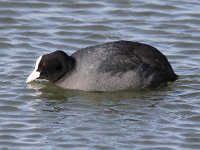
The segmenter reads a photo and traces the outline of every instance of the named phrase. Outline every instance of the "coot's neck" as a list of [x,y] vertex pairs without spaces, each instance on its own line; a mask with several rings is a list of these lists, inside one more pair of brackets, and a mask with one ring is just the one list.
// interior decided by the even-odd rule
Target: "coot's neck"
[[57,74],[57,76],[53,82],[56,82],[60,80],[65,76],[71,73],[75,67],[76,63],[75,57],[74,59],[72,56],[68,56],[65,61],[62,61],[62,67],[61,71]]

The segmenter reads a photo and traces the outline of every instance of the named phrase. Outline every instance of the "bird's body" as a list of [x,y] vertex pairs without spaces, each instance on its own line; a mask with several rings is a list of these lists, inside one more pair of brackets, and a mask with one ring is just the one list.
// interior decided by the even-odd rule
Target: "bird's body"
[[70,89],[77,89],[87,91],[111,91],[128,89],[133,88],[156,87],[161,84],[165,84],[170,81],[174,81],[177,79],[177,75],[174,72],[166,57],[154,47],[144,44],[135,42],[125,41],[116,41],[89,47],[82,49],[77,51],[69,57],[73,59],[75,63],[72,68],[65,73],[61,78],[54,82],[59,86],[63,88]]

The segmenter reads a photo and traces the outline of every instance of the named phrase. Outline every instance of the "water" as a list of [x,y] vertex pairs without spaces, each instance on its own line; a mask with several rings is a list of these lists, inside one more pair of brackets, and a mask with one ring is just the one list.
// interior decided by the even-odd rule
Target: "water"
[[[0,149],[20,150],[25,149],[43,149],[47,150],[58,149],[143,149],[161,150],[175,149],[179,150],[194,149],[199,149],[200,145],[200,71],[199,67],[200,63],[200,26],[200,2],[196,0],[173,0],[169,1],[155,0],[150,1],[142,0],[106,0],[96,1],[84,0],[80,1],[68,0],[49,1],[31,0],[0,0],[0,78],[0,145]],[[72,90],[63,90],[50,83],[42,81],[27,85],[25,81],[27,77],[34,68],[35,61],[41,55],[61,48],[70,54],[81,48],[105,42],[122,39],[147,43],[157,48],[167,56],[177,74],[180,75],[180,79],[167,87],[160,88],[155,90],[135,90],[109,93],[95,92],[87,92]]]

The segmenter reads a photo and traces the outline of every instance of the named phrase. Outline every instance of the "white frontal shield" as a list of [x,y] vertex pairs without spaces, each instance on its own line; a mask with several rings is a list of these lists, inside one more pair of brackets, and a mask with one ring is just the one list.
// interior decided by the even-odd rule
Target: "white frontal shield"
[[37,71],[38,66],[41,60],[42,56],[41,56],[37,59],[34,71],[30,74],[26,81],[26,83],[28,83],[35,80],[40,77],[40,72]]

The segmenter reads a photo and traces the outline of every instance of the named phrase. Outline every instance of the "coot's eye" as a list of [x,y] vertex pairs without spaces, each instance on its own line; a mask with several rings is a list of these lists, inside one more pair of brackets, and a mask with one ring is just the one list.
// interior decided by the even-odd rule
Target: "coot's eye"
[[45,65],[46,67],[46,63],[45,62],[41,62],[38,67],[38,69],[42,69]]

